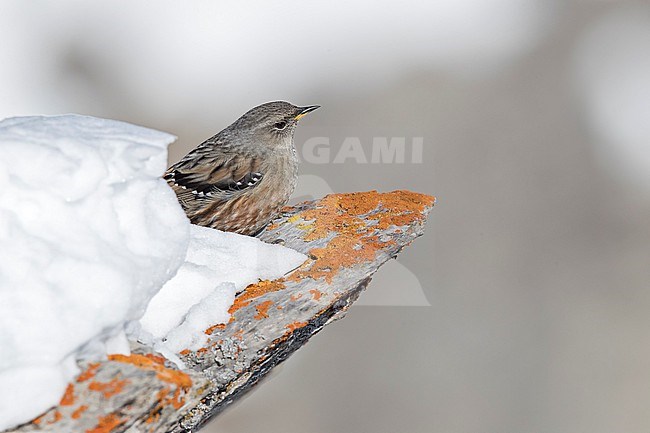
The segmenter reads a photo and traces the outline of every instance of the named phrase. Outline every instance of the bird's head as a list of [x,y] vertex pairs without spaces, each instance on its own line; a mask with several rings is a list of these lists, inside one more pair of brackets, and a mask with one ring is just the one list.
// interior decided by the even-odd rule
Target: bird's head
[[230,128],[245,136],[257,143],[261,143],[272,148],[280,147],[292,146],[294,132],[299,120],[308,113],[317,109],[318,105],[299,107],[284,101],[276,101],[263,104],[253,108],[240,117]]

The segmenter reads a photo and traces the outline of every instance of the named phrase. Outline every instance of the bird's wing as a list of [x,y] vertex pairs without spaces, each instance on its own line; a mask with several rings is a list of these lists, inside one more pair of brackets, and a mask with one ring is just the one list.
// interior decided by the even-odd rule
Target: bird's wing
[[180,162],[169,169],[165,175],[165,179],[174,187],[188,191],[198,197],[228,198],[256,187],[265,175],[261,170],[261,158],[248,155],[222,153],[218,154],[211,153],[198,156],[192,159],[191,164]]

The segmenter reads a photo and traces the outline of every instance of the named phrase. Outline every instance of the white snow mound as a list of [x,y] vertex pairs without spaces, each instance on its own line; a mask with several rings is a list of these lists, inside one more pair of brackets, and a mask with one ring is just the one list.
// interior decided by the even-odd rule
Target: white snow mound
[[211,325],[228,322],[230,316],[227,309],[232,305],[236,293],[241,291],[248,285],[262,279],[277,279],[301,264],[308,258],[303,254],[285,247],[265,243],[255,238],[192,225],[190,243],[185,261],[175,277],[170,280],[150,302],[145,314],[140,321],[141,329],[139,336],[140,341],[153,345],[160,351],[170,357],[184,349],[197,350],[208,340],[203,331]]
[[189,223],[173,192],[161,178],[167,164],[167,145],[176,139],[171,135],[120,122],[75,115],[12,118],[0,121],[0,430],[28,421],[58,402],[68,382],[76,373],[75,357],[93,339],[106,340],[123,332],[125,322],[140,318],[149,300],[177,270],[184,260],[189,238]]

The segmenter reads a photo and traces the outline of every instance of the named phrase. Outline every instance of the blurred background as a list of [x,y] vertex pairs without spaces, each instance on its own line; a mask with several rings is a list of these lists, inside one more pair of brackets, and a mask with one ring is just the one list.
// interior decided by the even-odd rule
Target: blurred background
[[[409,189],[438,196],[426,233],[377,276],[347,318],[328,327],[287,361],[268,381],[205,427],[205,432],[488,432],[647,432],[650,428],[650,10],[649,2],[592,0],[495,0],[263,2],[159,1],[4,1],[0,5],[0,117],[74,112],[122,120],[173,133],[180,138],[170,149],[171,163],[259,103],[279,99],[299,104],[319,104],[323,107],[300,122],[295,141],[303,161],[298,199],[344,191]],[[394,145],[395,153],[376,153],[382,139]]]

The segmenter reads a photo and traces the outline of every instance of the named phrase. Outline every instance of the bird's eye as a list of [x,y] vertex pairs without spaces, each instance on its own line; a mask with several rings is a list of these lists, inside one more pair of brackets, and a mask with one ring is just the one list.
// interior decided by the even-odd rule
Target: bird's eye
[[274,128],[278,130],[282,130],[286,128],[287,124],[287,122],[282,121],[274,124]]

